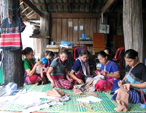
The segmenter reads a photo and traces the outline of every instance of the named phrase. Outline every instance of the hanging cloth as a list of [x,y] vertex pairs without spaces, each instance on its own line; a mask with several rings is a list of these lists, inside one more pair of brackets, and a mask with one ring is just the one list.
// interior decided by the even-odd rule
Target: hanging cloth
[[0,45],[0,49],[9,50],[15,50],[22,49],[21,33],[25,28],[25,24],[21,21],[20,17],[16,16],[13,16],[12,23],[13,24],[9,24],[8,19],[8,18],[3,19],[1,27],[1,32]]

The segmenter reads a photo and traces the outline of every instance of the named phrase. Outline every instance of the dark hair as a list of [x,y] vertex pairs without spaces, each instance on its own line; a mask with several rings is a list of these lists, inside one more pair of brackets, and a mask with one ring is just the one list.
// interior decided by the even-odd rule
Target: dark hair
[[135,59],[137,56],[138,58],[138,52],[133,49],[128,49],[125,53],[124,57],[126,58]]
[[28,54],[32,51],[33,51],[31,47],[27,47],[23,50],[22,51],[23,56],[24,55]]
[[81,56],[85,55],[89,55],[90,54],[88,50],[84,49],[83,49],[79,51],[79,53]]
[[99,62],[98,58],[95,58],[94,61],[95,63],[99,63]]
[[69,55],[69,51],[67,49],[63,49],[61,52],[62,55],[63,53],[67,55]]
[[108,47],[107,47],[103,50],[108,50],[109,54],[111,54],[111,49]]
[[51,56],[54,57],[54,53],[51,51],[50,51],[46,54]]
[[109,57],[104,51],[100,51],[97,55],[98,58],[98,56],[107,57],[105,56]]

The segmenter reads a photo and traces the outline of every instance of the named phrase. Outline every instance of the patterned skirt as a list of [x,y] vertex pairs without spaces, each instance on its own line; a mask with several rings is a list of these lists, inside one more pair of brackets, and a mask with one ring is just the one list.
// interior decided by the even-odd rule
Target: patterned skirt
[[107,90],[111,90],[112,88],[112,84],[106,80],[100,80],[96,83],[95,88],[96,90],[99,89],[103,91]]
[[73,88],[73,84],[68,80],[66,80],[64,75],[53,75],[55,76],[51,76],[55,83],[55,87],[63,89],[72,89]]
[[24,81],[24,85],[28,85],[36,83],[41,81],[42,80],[40,76],[36,74],[35,74],[31,76],[28,75],[26,76]]

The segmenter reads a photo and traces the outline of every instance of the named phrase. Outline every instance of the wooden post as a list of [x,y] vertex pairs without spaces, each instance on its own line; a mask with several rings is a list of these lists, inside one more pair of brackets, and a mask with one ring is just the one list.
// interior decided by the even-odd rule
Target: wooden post
[[[23,84],[23,68],[22,59],[21,50],[14,50],[16,51],[9,50],[5,50],[3,51],[4,55],[3,68],[3,73],[4,83],[5,85],[10,82],[14,82],[17,83],[18,86],[22,86]],[[12,8],[18,8],[19,6],[19,0],[2,0],[2,4],[7,7]],[[7,9],[3,7],[1,7],[1,23],[3,19],[7,17]],[[15,15],[19,15],[19,11],[17,10],[18,11],[13,11],[14,16]]]
[[143,29],[142,12],[142,0],[123,0],[123,22],[124,36],[125,46],[125,50],[130,49],[136,49],[134,50],[138,51],[139,55],[139,61],[142,62],[143,62]]
[[[40,29],[41,35],[48,36],[50,35],[50,28],[49,30],[50,26],[49,28],[50,24],[50,14],[48,12],[44,12],[46,13],[43,13],[40,19]],[[39,59],[45,56],[45,49],[47,44],[49,44],[49,39],[45,38],[38,38],[40,39],[35,39],[36,45],[37,45],[37,49],[35,51],[36,55],[40,58]]]

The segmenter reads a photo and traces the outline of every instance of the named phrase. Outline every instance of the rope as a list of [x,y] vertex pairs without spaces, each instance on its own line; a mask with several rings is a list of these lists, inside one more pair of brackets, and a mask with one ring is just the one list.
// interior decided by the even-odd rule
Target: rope
[[1,4],[0,3],[1,6],[7,9],[9,9],[13,11],[13,10],[17,10],[20,9],[20,5],[19,7],[14,9],[10,8],[7,7]]

